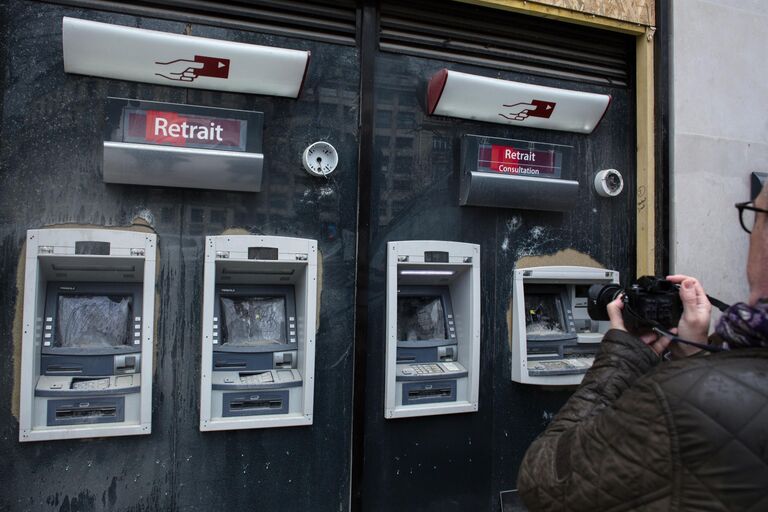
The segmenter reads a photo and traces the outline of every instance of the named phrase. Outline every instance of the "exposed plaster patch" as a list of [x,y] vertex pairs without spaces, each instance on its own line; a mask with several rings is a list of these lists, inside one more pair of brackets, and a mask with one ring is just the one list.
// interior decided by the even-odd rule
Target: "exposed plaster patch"
[[570,248],[568,248],[551,255],[543,255],[539,256],[525,255],[516,261],[515,268],[523,268],[543,266],[554,266],[567,265],[588,267],[597,268],[606,268],[590,256]]

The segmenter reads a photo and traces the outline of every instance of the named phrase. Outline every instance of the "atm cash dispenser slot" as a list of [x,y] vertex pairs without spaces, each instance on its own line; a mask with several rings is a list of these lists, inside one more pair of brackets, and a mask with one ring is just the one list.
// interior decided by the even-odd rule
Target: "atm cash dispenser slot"
[[136,232],[101,229],[42,229],[28,231],[25,281],[20,408],[20,441],[28,441],[142,434],[151,433],[151,398],[156,235]]
[[403,241],[388,243],[387,301],[387,334],[385,401],[385,418],[395,418],[477,411],[478,406],[479,336],[479,263],[480,251],[478,245],[455,242],[431,241]]
[[206,246],[203,300],[202,378],[200,431],[307,425],[312,423],[317,272],[317,243],[313,240],[283,237],[239,235],[206,237]]
[[608,327],[607,322],[592,321],[587,313],[588,289],[594,283],[618,283],[619,274],[615,271],[584,267],[564,266],[517,269],[514,274],[514,282],[512,336],[512,380],[521,383],[548,385],[570,385],[579,384],[587,370],[591,367],[599,347],[599,343]]

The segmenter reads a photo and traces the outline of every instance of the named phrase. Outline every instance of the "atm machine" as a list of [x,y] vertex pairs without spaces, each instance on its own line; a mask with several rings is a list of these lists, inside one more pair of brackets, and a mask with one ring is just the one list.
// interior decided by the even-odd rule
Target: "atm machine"
[[594,284],[618,283],[619,275],[617,271],[586,267],[570,266],[550,266],[518,269],[514,271],[514,284],[512,306],[512,326],[511,355],[512,381],[527,384],[550,385],[578,385],[592,364],[604,332],[608,329],[609,322],[591,321],[587,311],[589,287]]
[[207,431],[311,425],[313,411],[314,365],[317,301],[317,241],[306,239],[271,236],[233,235],[206,237],[203,295],[203,317],[200,431]]
[[386,419],[478,411],[480,336],[480,245],[446,241],[396,241],[387,244],[385,415]]
[[156,234],[108,229],[40,229],[27,231],[21,366],[19,436],[20,442],[127,435],[151,433],[151,398],[156,260]]

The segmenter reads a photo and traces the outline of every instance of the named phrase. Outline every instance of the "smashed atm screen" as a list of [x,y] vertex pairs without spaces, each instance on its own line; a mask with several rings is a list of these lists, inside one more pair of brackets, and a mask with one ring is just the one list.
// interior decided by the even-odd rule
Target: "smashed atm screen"
[[233,346],[254,346],[286,343],[286,304],[285,297],[256,297],[228,298],[222,297],[220,301],[222,320],[222,345]]
[[418,296],[414,297],[404,296],[398,297],[397,320],[398,340],[405,341],[413,341],[447,339],[445,324],[445,315],[442,301],[440,296]]
[[53,346],[65,348],[105,348],[125,346],[130,345],[131,323],[133,312],[133,304],[131,295],[59,295],[57,302],[57,328]]
[[541,336],[563,334],[566,332],[564,323],[562,299],[560,294],[552,293],[546,294],[525,294],[525,308],[526,330],[527,335]]

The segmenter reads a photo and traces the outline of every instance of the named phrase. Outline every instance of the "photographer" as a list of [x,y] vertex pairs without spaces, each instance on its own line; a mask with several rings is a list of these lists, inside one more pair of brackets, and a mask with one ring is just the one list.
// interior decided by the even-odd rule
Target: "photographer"
[[[579,510],[768,510],[768,184],[753,203],[738,203],[743,228],[751,232],[747,271],[750,293],[749,302],[731,305],[715,328],[726,350],[712,353],[647,332],[626,333],[620,298],[607,305],[612,329],[606,333],[596,360],[579,387],[542,434],[528,449],[519,473],[518,484],[521,497],[530,510],[574,511]],[[667,279],[680,285],[679,294],[684,309],[675,334],[684,340],[706,343],[711,306],[699,282],[686,276],[671,276]],[[669,348],[675,360],[662,362],[662,354]]]

